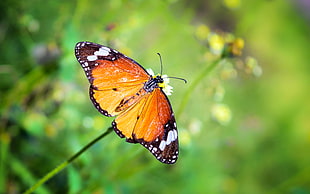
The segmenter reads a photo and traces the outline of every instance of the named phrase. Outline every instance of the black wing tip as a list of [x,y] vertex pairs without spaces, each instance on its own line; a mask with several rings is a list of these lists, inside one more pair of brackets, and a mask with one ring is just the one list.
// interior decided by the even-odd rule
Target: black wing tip
[[80,50],[87,46],[91,46],[92,45],[98,47],[106,47],[106,46],[91,42],[87,41],[79,41],[81,42],[77,42],[75,46],[75,52],[76,56],[78,56],[80,52]]
[[173,164],[177,162],[179,152],[178,145],[178,139],[177,139],[169,144],[171,145],[167,145],[162,151],[159,144],[163,141],[160,141],[157,139],[152,142],[146,142],[144,141],[138,142],[142,145],[152,153],[157,160],[163,163],[168,164]]
[[[166,141],[162,139],[157,138],[154,140],[150,142],[148,142],[143,139],[137,139],[133,134],[133,139],[134,143],[139,143],[145,147],[157,160],[163,163],[168,164],[173,164],[177,162],[179,152],[178,143],[178,139],[177,137],[167,145],[163,148],[161,144],[163,143],[161,142],[167,142],[167,139]],[[177,133],[176,129],[175,132]],[[129,142],[128,140],[125,141]]]
[[98,45],[98,44],[88,41],[80,41],[76,43],[75,47],[82,47],[88,44],[94,44]]
[[75,51],[78,52],[78,50],[84,47],[85,45],[92,44],[91,42],[85,41],[79,41],[81,42],[77,42],[75,46]]
[[76,51],[77,50],[86,46],[90,46],[101,47],[106,47],[112,50],[115,50],[110,48],[110,47],[100,44],[89,41],[79,41],[81,42],[77,42],[75,46]]

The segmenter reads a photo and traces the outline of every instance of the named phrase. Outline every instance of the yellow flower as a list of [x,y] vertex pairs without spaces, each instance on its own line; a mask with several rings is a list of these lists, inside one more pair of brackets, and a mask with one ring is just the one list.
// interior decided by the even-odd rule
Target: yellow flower
[[215,33],[214,33],[209,36],[209,42],[210,48],[212,53],[219,55],[222,54],[225,44],[225,41],[223,37]]
[[229,49],[232,55],[235,56],[241,56],[243,48],[244,48],[244,40],[240,38],[236,38],[233,42],[229,44],[230,49]]
[[227,105],[223,104],[215,104],[211,109],[211,115],[214,120],[223,125],[224,125],[228,124],[231,120],[232,114],[230,109]]

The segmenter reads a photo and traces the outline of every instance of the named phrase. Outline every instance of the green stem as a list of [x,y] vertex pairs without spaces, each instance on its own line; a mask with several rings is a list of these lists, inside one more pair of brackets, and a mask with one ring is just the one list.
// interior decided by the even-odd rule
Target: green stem
[[194,90],[204,77],[210,73],[216,66],[221,60],[221,58],[219,58],[211,63],[211,64],[201,71],[201,73],[196,77],[188,88],[184,95],[179,108],[176,115],[178,115],[180,116],[184,109],[186,105],[187,105],[190,98],[190,96]]
[[110,127],[102,134],[95,139],[93,140],[85,146],[79,151],[67,160],[59,165],[51,171],[48,173],[35,184],[33,186],[23,193],[24,194],[29,194],[35,191],[39,186],[43,184],[58,173],[63,169],[69,164],[72,162],[85,151],[94,144],[101,139],[110,133],[113,129],[114,128]]

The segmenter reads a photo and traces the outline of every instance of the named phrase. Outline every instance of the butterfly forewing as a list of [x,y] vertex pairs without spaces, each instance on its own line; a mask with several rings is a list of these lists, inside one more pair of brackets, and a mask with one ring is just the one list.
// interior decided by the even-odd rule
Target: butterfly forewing
[[133,60],[119,52],[108,47],[89,42],[78,42],[75,48],[75,54],[77,59],[81,65],[90,83],[90,91],[89,89],[90,98],[94,105],[100,112],[106,116],[117,116],[112,125],[117,134],[121,137],[132,143],[139,143],[146,147],[160,162],[171,164],[176,162],[178,155],[178,137],[174,115],[168,99],[161,89],[158,87],[153,90],[145,90],[144,85],[152,78],[143,67]]
[[[92,84],[93,78],[93,70],[97,69],[97,73],[102,75],[100,78],[107,79],[107,77],[102,77],[102,76],[109,75],[114,76],[110,74],[116,72],[117,76],[121,81],[126,82],[130,77],[135,76],[137,80],[142,80],[146,79],[147,80],[149,76],[145,69],[133,60],[129,58],[121,53],[115,50],[105,46],[94,43],[88,42],[80,42],[76,44],[75,50],[75,54],[77,59],[81,65],[84,70],[87,77]],[[128,72],[127,73],[132,76],[118,74],[120,73],[116,71]],[[131,79],[127,81],[132,81]],[[97,66],[101,67],[96,68]]]
[[114,110],[126,96],[133,96],[143,86],[144,82],[148,80],[149,76],[145,70],[138,64],[131,59],[113,49],[98,44],[87,42],[81,42],[76,45],[75,53],[78,60],[83,68],[88,79],[91,85],[90,90],[90,97],[94,105],[100,112],[106,116],[114,116],[120,113]]

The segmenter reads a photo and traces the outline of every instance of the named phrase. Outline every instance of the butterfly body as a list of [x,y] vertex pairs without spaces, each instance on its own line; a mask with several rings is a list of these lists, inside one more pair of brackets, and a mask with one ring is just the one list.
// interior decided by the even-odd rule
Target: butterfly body
[[132,143],[139,143],[148,149],[159,161],[169,164],[175,163],[178,157],[178,134],[174,115],[169,100],[164,92],[165,86],[165,77],[160,75],[155,76],[148,73],[143,67],[133,60],[119,52],[115,50],[105,46],[89,42],[78,42],[75,48],[76,57],[84,70],[90,84],[89,94],[91,100],[98,111],[108,117],[117,116],[111,124],[115,131],[121,138],[126,138],[126,141]]

